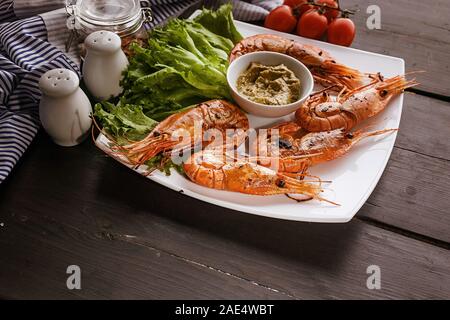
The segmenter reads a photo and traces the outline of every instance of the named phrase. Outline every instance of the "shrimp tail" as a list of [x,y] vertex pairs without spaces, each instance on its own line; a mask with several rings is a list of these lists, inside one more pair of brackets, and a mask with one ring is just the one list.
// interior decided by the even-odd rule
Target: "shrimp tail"
[[158,137],[154,137],[151,139],[145,139],[141,141],[124,146],[121,146],[122,151],[127,158],[135,165],[138,166],[144,164],[148,160],[154,157],[158,154],[167,150],[175,146],[179,142],[165,139],[161,136]]

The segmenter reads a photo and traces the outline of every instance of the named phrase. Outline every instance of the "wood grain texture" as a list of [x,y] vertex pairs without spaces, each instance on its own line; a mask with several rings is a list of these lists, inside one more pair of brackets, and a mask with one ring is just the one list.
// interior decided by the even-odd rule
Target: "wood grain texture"
[[429,1],[411,0],[399,0],[395,1],[383,0],[372,1],[366,0],[341,0],[341,5],[347,9],[357,9],[359,10],[354,17],[357,21],[364,21],[364,27],[366,19],[370,16],[366,9],[371,5],[376,5],[380,7],[381,11],[381,28],[393,33],[429,40],[440,41],[450,43],[449,33],[450,31],[450,25],[448,19],[448,14],[450,11],[450,2],[446,0],[433,0]]
[[[248,280],[230,276],[208,267],[160,250],[148,244],[137,245],[126,241],[128,237],[123,236],[123,241],[115,241],[98,219],[91,220],[89,214],[111,210],[122,213],[125,222],[134,213],[119,207],[97,194],[103,192],[98,184],[103,180],[103,168],[111,166],[110,159],[103,156],[89,141],[78,147],[72,148],[56,147],[47,136],[40,135],[17,170],[17,175],[2,186],[0,197],[0,297],[19,299],[77,299],[81,298],[98,299],[221,299],[225,298],[240,299],[290,299],[285,295],[256,284]],[[71,264],[79,265],[82,270],[82,291],[71,291],[66,288],[66,268]],[[124,180],[118,191],[134,181]],[[93,211],[89,211],[93,203],[98,204]],[[137,191],[145,194],[145,188]]]
[[[45,135],[40,135],[13,176],[2,188],[0,196],[0,220],[5,224],[0,231],[0,271],[0,296],[17,297],[176,298],[244,298],[425,298],[450,297],[449,251],[398,235],[358,221],[340,225],[296,223],[253,216],[224,209],[178,194],[137,175],[103,155],[88,142],[79,147],[67,149],[55,147]],[[74,293],[65,291],[65,267],[69,264],[79,264],[85,272],[84,290]],[[367,265],[378,264],[382,270],[382,290],[368,290],[365,285]]]
[[[409,0],[391,1],[387,0],[371,1],[346,0],[341,2],[343,7],[351,9],[355,8],[360,10],[353,18],[357,29],[357,34],[352,47],[364,50],[404,58],[406,65],[407,71],[423,70],[427,72],[418,76],[420,84],[419,89],[443,95],[450,96],[450,27],[448,20],[450,13],[450,2],[446,0],[423,1],[419,0]],[[378,5],[381,10],[381,30],[369,30],[365,24],[369,16],[366,12],[368,5]]]
[[[77,227],[60,224],[55,220],[49,220],[32,217],[28,222],[6,221],[5,236],[0,238],[0,245],[2,249],[0,283],[2,296],[15,299],[169,299],[221,299],[225,298],[240,299],[244,298],[259,299],[289,299],[289,297],[246,280],[228,276],[206,266],[161,251],[148,245],[135,245],[119,241],[111,241],[109,237],[90,233]],[[81,290],[68,290],[66,286],[66,268],[70,265],[78,265],[81,269]]]
[[450,199],[449,195],[450,185],[450,161],[433,158],[395,147],[383,176],[367,202],[369,205],[364,206],[358,214],[376,220],[450,243]]
[[[285,299],[289,297],[254,284],[246,280],[228,276],[206,267],[160,251],[148,246],[137,246],[122,242],[109,240],[97,235],[52,221],[32,217],[28,222],[15,223],[11,221],[6,222],[5,236],[0,239],[2,250],[0,282],[1,286],[1,295],[10,299],[117,299],[220,299],[224,298]],[[82,290],[68,290],[66,286],[66,267],[74,264],[81,267]]]
[[405,149],[425,155],[450,161],[450,103],[407,92],[404,98],[404,104],[398,137],[395,146]]
[[379,183],[368,201],[368,205],[364,206],[358,215],[414,232],[439,240],[450,242],[450,194],[450,103],[444,102],[415,94],[406,94],[404,104],[400,129],[394,149],[385,171]]
[[[253,283],[245,279],[230,276],[206,266],[155,248],[150,244],[138,244],[128,243],[126,235],[121,242],[105,231],[105,225],[97,225],[99,219],[87,220],[88,215],[87,204],[95,198],[95,194],[87,197],[82,188],[74,191],[70,188],[74,185],[69,182],[59,188],[67,198],[51,203],[55,198],[51,195],[38,194],[38,184],[29,188],[35,195],[28,195],[24,202],[21,194],[5,200],[2,196],[0,220],[2,224],[0,231],[0,296],[10,299],[173,299],[221,299],[225,298],[240,299],[244,298],[259,299],[290,299],[286,295]],[[79,265],[82,271],[82,290],[68,290],[66,286],[66,268],[70,265]],[[21,203],[13,209],[9,209],[10,201]],[[128,220],[128,212],[122,211],[124,221]],[[101,204],[95,211],[102,212]],[[79,202],[82,193],[84,201]],[[43,197],[41,204],[38,197]]]

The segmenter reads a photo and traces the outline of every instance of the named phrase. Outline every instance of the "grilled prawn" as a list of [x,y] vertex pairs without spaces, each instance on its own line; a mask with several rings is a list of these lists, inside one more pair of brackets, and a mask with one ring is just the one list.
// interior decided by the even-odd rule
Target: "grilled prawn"
[[[352,147],[363,139],[368,137],[381,135],[396,131],[398,129],[388,129],[369,132],[365,129],[359,130],[352,133],[339,129],[322,132],[313,132],[309,133],[303,130],[299,125],[294,122],[288,122],[275,126],[269,130],[265,141],[261,141],[258,137],[258,146],[262,146],[266,140],[266,148],[257,150],[258,154],[258,163],[263,166],[274,165],[273,161],[278,162],[279,171],[288,173],[293,172],[304,172],[310,167],[315,165],[333,160],[346,154]],[[278,139],[272,139],[271,135],[277,128],[278,135]]]
[[376,115],[386,108],[391,99],[405,90],[418,84],[415,80],[407,80],[404,75],[394,77],[384,80],[375,80],[371,83],[351,91],[343,95],[339,95],[335,100],[329,95],[328,90],[324,90],[310,97],[296,112],[296,119],[300,126],[306,130],[312,132],[328,131],[338,129],[343,129],[347,132],[363,121]]
[[222,153],[222,149],[214,151],[214,149],[195,153],[191,157],[183,166],[185,174],[195,183],[209,188],[237,192],[247,194],[264,196],[282,194],[298,194],[323,201],[330,202],[319,196],[322,190],[320,180],[312,181],[306,181],[297,179],[251,162],[248,158],[236,159],[231,159]]
[[[236,106],[224,100],[212,100],[200,104],[188,110],[172,115],[157,125],[147,137],[140,141],[134,142],[127,145],[118,147],[119,151],[126,156],[129,161],[134,165],[141,165],[158,154],[172,150],[175,148],[180,149],[194,147],[196,143],[200,142],[202,148],[213,142],[205,140],[203,136],[206,130],[212,129],[219,132],[223,137],[227,137],[227,130],[231,129],[235,129],[233,137],[233,143],[240,144],[245,138],[245,132],[249,127],[249,123],[246,115]],[[180,142],[179,137],[183,137],[187,135],[189,138]]]

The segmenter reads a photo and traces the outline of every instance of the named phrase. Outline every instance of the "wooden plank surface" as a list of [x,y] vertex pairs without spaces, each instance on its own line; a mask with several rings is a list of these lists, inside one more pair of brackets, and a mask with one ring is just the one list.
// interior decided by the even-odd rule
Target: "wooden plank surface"
[[[98,191],[90,178],[94,178],[102,170],[101,163],[106,160],[100,156],[100,161],[90,169],[73,166],[79,160],[78,156],[67,160],[65,164],[49,161],[49,167],[38,169],[32,163],[23,167],[23,173],[32,175],[37,178],[32,185],[20,183],[21,178],[19,173],[19,190],[11,185],[8,192],[2,192],[0,203],[0,297],[19,299],[77,299],[81,298],[100,299],[204,299],[241,298],[260,299],[290,299],[285,295],[242,278],[230,276],[201,264],[161,250],[149,244],[136,245],[125,241],[110,241],[114,238],[103,230],[108,227],[98,219],[91,220],[90,214],[105,211],[104,206],[98,201],[98,207],[93,213],[88,209],[90,204],[96,201]],[[66,270],[69,265],[79,265],[82,272],[82,290],[68,290],[66,286]],[[122,211],[120,207],[115,208],[121,213],[125,223],[132,211]],[[60,167],[53,179],[47,179],[53,166]],[[77,155],[84,155],[85,161],[84,165],[89,166],[89,160],[84,150],[78,150]],[[38,143],[36,149],[43,145]],[[65,154],[70,157],[71,152]]]
[[450,103],[420,95],[407,92],[404,98],[404,104],[400,126],[400,130],[396,142],[397,147],[432,157],[450,161]]
[[[449,251],[424,243],[357,221],[346,224],[311,224],[290,222],[258,217],[213,206],[182,195],[146,180],[104,156],[88,142],[76,148],[57,148],[42,134],[34,144],[15,174],[3,187],[0,197],[0,221],[5,224],[1,229],[0,254],[0,296],[19,297],[87,297],[107,298],[131,297],[144,298],[182,297],[251,298],[424,298],[450,297]],[[79,264],[86,273],[86,289],[76,293],[65,292],[65,267],[69,264]],[[371,264],[379,265],[382,271],[382,290],[367,290],[365,283],[367,278],[366,269]]]
[[[400,57],[405,59],[407,71],[413,71],[422,70],[427,72],[419,76],[421,84],[418,88],[422,90],[450,97],[450,26],[448,22],[450,11],[450,2],[446,0],[423,1],[419,0],[404,0],[394,1],[384,0],[372,1],[342,0],[342,6],[346,8],[356,8],[360,11],[352,18],[357,28],[357,34],[352,47],[368,51]],[[378,5],[381,10],[381,30],[368,30],[366,23],[369,16],[366,12],[368,5]]]
[[351,16],[362,26],[366,26],[366,21],[370,14],[366,12],[369,5],[378,5],[381,11],[381,30],[385,30],[396,34],[400,34],[427,40],[441,41],[450,43],[449,33],[450,31],[450,25],[448,19],[448,14],[450,11],[450,2],[446,0],[433,0],[429,1],[411,0],[398,0],[396,1],[382,0],[371,1],[367,0],[339,0],[343,8],[350,9],[358,9],[357,15]]
[[[0,281],[1,285],[0,296],[15,299],[145,299],[221,299],[225,298],[240,299],[290,299],[286,295],[237,277],[232,277],[200,264],[162,251],[149,245],[134,245],[126,242],[112,241],[98,234],[92,233],[82,226],[60,224],[56,220],[30,215],[27,221],[19,220],[24,218],[18,217],[14,220],[6,220],[3,235],[0,239],[2,249]],[[81,282],[82,290],[68,290],[66,286],[66,270],[69,265],[78,265],[81,269]]]
[[450,219],[449,215],[450,201],[449,193],[450,187],[450,161],[433,158],[402,149],[395,148],[382,178],[367,202],[369,205],[363,207],[357,215],[371,218],[403,229],[412,231],[439,240],[450,242]]
[[405,98],[400,129],[394,149],[384,174],[370,198],[358,215],[414,232],[443,241],[450,242],[450,199],[449,195],[450,181],[450,103],[418,95],[407,93]]

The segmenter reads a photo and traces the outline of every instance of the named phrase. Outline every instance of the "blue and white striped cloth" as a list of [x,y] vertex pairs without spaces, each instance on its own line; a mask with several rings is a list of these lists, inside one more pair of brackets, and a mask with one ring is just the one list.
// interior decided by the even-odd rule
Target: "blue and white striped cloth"
[[[41,94],[37,83],[41,75],[50,69],[59,68],[71,69],[80,75],[77,53],[73,51],[65,54],[64,47],[69,32],[60,32],[66,29],[66,16],[64,8],[66,0],[0,0],[0,184],[5,180],[28,147],[38,131],[40,127],[38,107]],[[154,16],[153,25],[160,24],[169,18],[180,14],[192,5],[211,7],[216,7],[230,0],[150,0]],[[280,4],[281,0],[252,0],[244,1],[234,0],[234,15],[237,20],[252,21],[261,20],[267,15],[269,10]]]

